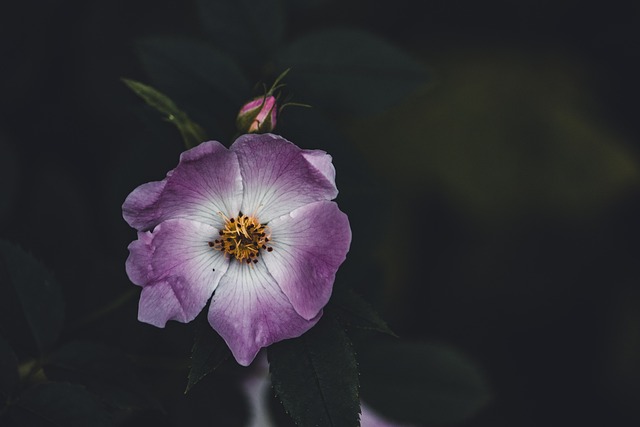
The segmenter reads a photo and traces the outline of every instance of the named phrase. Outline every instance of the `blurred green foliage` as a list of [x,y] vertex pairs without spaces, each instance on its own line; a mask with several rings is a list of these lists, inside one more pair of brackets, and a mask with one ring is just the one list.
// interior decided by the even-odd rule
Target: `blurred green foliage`
[[553,54],[527,54],[507,49],[452,51],[438,55],[424,55],[438,74],[435,83],[392,111],[352,122],[349,132],[364,155],[372,162],[378,173],[393,183],[401,198],[404,194],[438,192],[445,195],[472,221],[502,222],[526,215],[548,215],[566,217],[592,215],[607,207],[612,201],[638,188],[639,169],[631,144],[600,119],[599,108],[588,85],[588,78],[579,61]]

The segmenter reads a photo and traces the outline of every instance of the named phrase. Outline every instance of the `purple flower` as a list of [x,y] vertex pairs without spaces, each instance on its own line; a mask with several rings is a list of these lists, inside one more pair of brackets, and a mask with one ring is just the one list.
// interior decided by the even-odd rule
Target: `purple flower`
[[240,136],[229,149],[215,141],[205,142],[181,155],[179,165],[162,180],[141,185],[128,196],[123,205],[123,218],[138,231],[138,239],[130,243],[126,269],[131,282],[142,287],[138,320],[163,328],[168,320],[188,322],[194,319],[212,295],[208,316],[209,323],[224,338],[238,363],[248,366],[261,348],[281,340],[299,336],[314,326],[331,294],[336,271],[345,258],[352,238],[348,218],[332,200],[338,193],[335,183],[335,171],[329,155],[320,150],[303,150],[281,137],[270,134]]

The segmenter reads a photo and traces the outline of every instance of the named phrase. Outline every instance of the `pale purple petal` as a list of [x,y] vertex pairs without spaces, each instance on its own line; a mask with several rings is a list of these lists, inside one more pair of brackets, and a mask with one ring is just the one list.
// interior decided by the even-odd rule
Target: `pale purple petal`
[[363,402],[361,402],[361,414],[360,423],[361,427],[410,427],[410,426],[390,421],[384,418],[373,410],[367,405]]
[[160,224],[151,232],[138,232],[138,239],[129,245],[130,254],[126,263],[126,270],[132,282],[144,288],[141,294],[138,320],[163,328],[168,320],[187,322],[193,320],[206,304],[228,267],[228,262],[220,251],[212,249],[207,244],[218,236],[218,230],[210,225],[183,219],[171,219]]
[[303,150],[303,155],[307,161],[317,169],[321,173],[325,176],[325,178],[335,186],[335,179],[336,173],[335,168],[332,162],[332,157],[324,151],[320,150]]
[[138,230],[145,230],[153,228],[160,220],[162,216],[159,208],[160,200],[163,191],[167,183],[167,179],[160,181],[156,181],[143,184],[134,189],[127,197],[122,207],[123,211],[123,216],[129,225]]
[[234,217],[239,210],[242,197],[242,182],[237,157],[217,141],[207,141],[181,154],[178,166],[167,174],[164,180],[141,185],[128,196],[123,205],[123,218],[136,230],[151,230],[158,224],[165,220],[175,218],[185,218],[218,226],[224,222],[219,213]]
[[129,255],[125,264],[126,272],[131,282],[139,286],[145,286],[149,281],[149,277],[153,275],[153,264],[152,266],[153,251],[149,249],[152,247],[154,236],[151,232],[138,232],[138,239],[130,243],[128,247]]
[[272,252],[265,253],[262,260],[297,312],[306,319],[313,318],[329,300],[337,269],[345,259],[351,240],[351,232],[347,216],[339,210],[335,202],[323,201],[309,204],[299,208],[286,215],[274,220],[270,223]]
[[322,314],[320,312],[314,319],[306,320],[296,313],[291,304],[267,271],[264,263],[260,262],[251,266],[232,260],[226,274],[221,280],[211,301],[208,317],[210,324],[224,339],[238,363],[247,367],[253,360],[260,349],[278,341],[300,336],[316,324]]
[[334,182],[327,175],[327,168],[324,161],[316,161],[315,164],[321,164],[321,170],[305,158],[304,151],[290,142],[279,136],[271,134],[253,135],[242,135],[236,140],[230,149],[238,155],[244,188],[242,208],[243,212],[257,217],[264,223],[288,213],[297,208],[313,202],[334,199],[338,193]]
[[183,307],[184,302],[179,295],[184,291],[185,286],[184,279],[172,277],[157,282],[152,285],[143,288],[140,297],[138,309],[138,320],[152,325],[158,327],[163,328],[168,320],[175,320],[184,323],[189,322],[191,317]]

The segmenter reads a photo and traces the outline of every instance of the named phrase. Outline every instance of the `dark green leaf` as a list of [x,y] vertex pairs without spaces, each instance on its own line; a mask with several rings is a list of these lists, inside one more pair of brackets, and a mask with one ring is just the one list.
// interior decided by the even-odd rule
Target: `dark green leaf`
[[401,50],[386,41],[366,32],[352,29],[331,29],[311,34],[292,43],[279,53],[276,59],[276,69],[292,68],[287,80],[295,94],[299,94],[299,101],[340,113],[350,113],[359,115],[377,113],[399,102],[426,82],[426,67]]
[[181,38],[158,37],[140,40],[136,44],[139,56],[143,66],[156,86],[170,97],[197,122],[209,130],[209,135],[213,135],[212,129],[217,130],[226,123],[233,132],[235,125],[235,116],[243,102],[250,97],[249,85],[238,65],[222,52],[203,42]]
[[191,388],[206,376],[220,366],[231,354],[227,345],[221,337],[214,331],[206,320],[206,316],[201,316],[196,320],[194,344],[192,348],[191,365],[188,377],[188,382],[185,393],[189,392]]
[[340,322],[346,326],[385,333],[395,337],[395,333],[390,329],[386,323],[370,305],[360,296],[350,289],[344,289],[336,287],[328,308],[335,312]]
[[41,352],[55,342],[59,335],[63,324],[64,314],[64,301],[59,288],[49,271],[30,255],[17,246],[6,241],[0,240],[0,280],[7,283],[14,290],[21,308],[37,347]]
[[359,425],[359,387],[357,366],[352,345],[339,323],[329,313],[325,313],[317,325],[299,338],[282,341],[268,348],[268,356],[273,387],[281,400],[286,410],[300,427],[313,426],[354,427]]
[[286,412],[281,401],[274,394],[272,390],[268,390],[267,403],[267,409],[271,420],[273,425],[279,427],[295,427],[297,426],[293,419]]
[[10,345],[0,336],[0,395],[9,396],[19,379],[17,363],[17,359]]
[[281,2],[277,0],[224,0],[220,1],[198,0],[197,2],[199,15],[205,32],[216,46],[238,59],[242,63],[257,66],[278,46],[282,39],[284,31],[284,16]]
[[172,100],[162,93],[152,87],[136,81],[127,79],[123,79],[124,83],[139,96],[149,105],[161,113],[165,115],[165,119],[177,127],[188,149],[194,147],[206,139],[204,132],[201,126],[191,120],[188,115],[179,109]]
[[82,384],[113,407],[121,409],[160,409],[159,405],[150,396],[136,377],[129,359],[119,350],[101,343],[87,342],[71,342],[57,350],[48,357],[44,367],[47,378],[57,381],[65,381]]
[[27,390],[10,408],[11,416],[18,426],[41,427],[105,427],[113,425],[109,415],[104,407],[97,398],[81,386],[62,383],[41,383]]
[[438,425],[451,424],[462,421],[472,416],[491,399],[488,385],[479,369],[467,358],[452,349],[443,346],[423,343],[394,342],[376,343],[359,352],[363,400],[384,416],[400,422],[423,423],[429,425]]

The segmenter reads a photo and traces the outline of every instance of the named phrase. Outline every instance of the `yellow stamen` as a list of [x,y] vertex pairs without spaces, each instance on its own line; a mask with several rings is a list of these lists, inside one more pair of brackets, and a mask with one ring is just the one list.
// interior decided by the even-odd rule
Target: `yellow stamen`
[[269,252],[273,249],[265,244],[270,241],[270,234],[267,226],[260,223],[254,215],[249,216],[245,215],[240,212],[237,217],[227,218],[224,214],[219,213],[225,221],[224,227],[219,232],[219,239],[209,242],[209,246],[216,250],[222,251],[242,263],[252,264],[257,263],[261,250],[266,248]]

